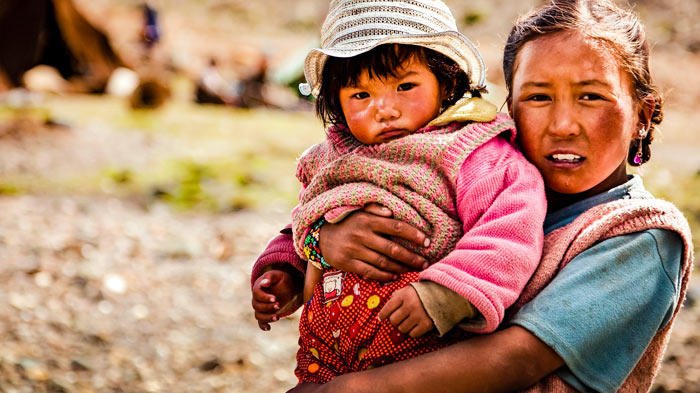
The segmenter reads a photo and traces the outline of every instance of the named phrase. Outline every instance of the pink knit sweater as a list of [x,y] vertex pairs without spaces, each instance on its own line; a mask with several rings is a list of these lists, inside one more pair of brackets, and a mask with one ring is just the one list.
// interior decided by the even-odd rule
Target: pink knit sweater
[[[545,239],[542,261],[519,299],[509,311],[509,315],[514,315],[517,310],[536,296],[554,277],[559,271],[575,257],[595,243],[612,237],[653,228],[672,230],[679,233],[685,243],[681,273],[680,299],[672,317],[665,327],[656,334],[638,363],[619,390],[621,392],[645,392],[649,390],[660,365],[665,347],[668,341],[672,325],[683,302],[688,280],[692,270],[693,248],[689,226],[681,212],[671,203],[656,199],[630,199],[616,201],[594,207],[583,213],[573,222],[548,234]],[[544,392],[577,392],[553,373],[528,390],[527,393]]]
[[305,186],[300,197],[300,204],[293,214],[294,243],[300,256],[306,230],[323,215],[330,222],[338,221],[349,211],[371,202],[377,202],[390,208],[396,218],[422,230],[431,238],[431,245],[426,249],[407,243],[403,245],[424,255],[433,265],[421,273],[420,279],[430,280],[449,288],[467,299],[484,317],[486,324],[472,329],[478,333],[493,331],[503,319],[505,310],[516,300],[539,261],[543,236],[541,227],[546,209],[543,185],[540,174],[507,140],[496,136],[505,133],[512,138],[515,133],[512,120],[500,114],[494,121],[483,123],[452,123],[448,126],[426,127],[411,135],[381,145],[363,146],[344,128],[330,128],[327,142],[312,147],[300,159],[297,176]]

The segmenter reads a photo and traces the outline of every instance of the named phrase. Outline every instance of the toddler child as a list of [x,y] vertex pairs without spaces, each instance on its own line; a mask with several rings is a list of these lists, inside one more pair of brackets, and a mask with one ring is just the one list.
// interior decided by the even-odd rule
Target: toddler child
[[[434,326],[433,320],[445,320],[444,313],[456,315],[467,331],[478,333],[493,331],[503,319],[505,309],[515,302],[540,260],[546,206],[541,175],[513,146],[515,131],[512,121],[479,96],[484,91],[485,70],[483,60],[471,42],[458,31],[450,10],[440,0],[368,1],[367,0],[333,0],[322,28],[322,48],[312,50],[305,61],[306,86],[316,97],[317,114],[327,123],[327,140],[310,148],[298,159],[297,177],[303,183],[299,205],[292,211],[294,242],[298,253],[309,261],[304,292],[307,301],[301,319],[296,374],[301,382],[324,383],[340,374],[376,367],[431,351],[456,341],[458,334],[448,334],[445,338],[423,334],[435,328],[443,337],[451,326]],[[431,263],[423,272],[402,273],[395,281],[386,284],[334,269],[321,257],[319,231],[325,222],[337,222],[368,203],[378,203],[392,210],[394,217],[419,228],[431,238],[421,250],[405,242],[405,246],[423,255]]]

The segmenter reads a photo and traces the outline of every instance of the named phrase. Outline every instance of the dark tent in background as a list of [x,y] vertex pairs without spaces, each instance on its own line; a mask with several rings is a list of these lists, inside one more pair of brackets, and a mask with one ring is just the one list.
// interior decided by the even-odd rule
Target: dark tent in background
[[112,71],[125,64],[112,48],[106,35],[87,20],[75,6],[71,0],[0,0],[0,91],[21,85],[24,72],[39,64],[44,64],[56,68],[63,78],[70,80],[77,91],[92,92],[103,92]]

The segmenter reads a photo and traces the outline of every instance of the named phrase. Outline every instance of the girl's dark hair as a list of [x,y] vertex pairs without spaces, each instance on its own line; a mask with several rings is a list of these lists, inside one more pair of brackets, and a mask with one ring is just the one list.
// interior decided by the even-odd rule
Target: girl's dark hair
[[506,43],[504,51],[503,66],[506,85],[511,100],[514,69],[517,56],[524,44],[539,37],[565,31],[576,32],[584,37],[596,40],[612,51],[622,68],[626,70],[632,78],[636,99],[641,105],[645,105],[645,100],[653,97],[654,107],[649,131],[643,140],[634,139],[629,147],[628,164],[636,166],[641,165],[633,162],[640,143],[642,143],[642,163],[647,162],[651,157],[650,145],[653,140],[655,126],[663,121],[663,97],[653,82],[649,65],[649,47],[646,40],[644,28],[637,16],[630,11],[622,9],[609,0],[552,0],[540,8],[520,18],[512,29]]
[[[448,92],[447,97],[442,104],[443,109],[452,105],[468,91],[469,85],[469,76],[450,58],[440,53],[420,46],[397,44],[385,44],[377,47],[365,53],[349,58],[328,57],[323,70],[320,90],[316,102],[316,113],[325,125],[334,124],[346,125],[346,120],[343,113],[339,98],[340,88],[356,84],[364,71],[368,72],[370,77],[384,78],[390,76],[395,77],[401,65],[414,56],[429,68],[436,78],[441,88]],[[472,91],[472,96],[480,96],[479,91]]]

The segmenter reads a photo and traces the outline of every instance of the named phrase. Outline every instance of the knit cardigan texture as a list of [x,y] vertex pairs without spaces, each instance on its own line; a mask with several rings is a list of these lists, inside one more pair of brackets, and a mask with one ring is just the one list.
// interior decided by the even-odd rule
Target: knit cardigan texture
[[402,240],[402,245],[424,256],[430,261],[437,261],[454,248],[457,241],[463,234],[457,211],[455,182],[462,163],[476,149],[501,133],[508,132],[515,135],[514,122],[505,115],[500,115],[490,122],[452,123],[445,126],[427,126],[412,134],[386,143],[375,145],[363,145],[343,126],[333,126],[327,132],[328,140],[313,146],[302,155],[297,166],[297,177],[304,186],[300,196],[299,207],[292,213],[292,224],[296,250],[303,257],[303,241],[308,228],[323,216],[330,222],[338,222],[350,212],[372,202],[387,206],[393,213],[395,218],[412,225],[430,236],[432,242],[428,248],[421,248]]
[[[571,223],[548,234],[545,238],[542,260],[535,273],[518,300],[509,311],[509,316],[514,315],[520,307],[532,300],[556,275],[564,267],[576,256],[598,242],[613,237],[654,228],[676,231],[682,238],[684,243],[679,300],[670,321],[653,338],[647,349],[618,391],[623,392],[645,392],[649,390],[661,363],[663,353],[667,344],[675,318],[682,305],[692,268],[693,258],[693,248],[689,226],[682,214],[673,204],[659,199],[623,199],[594,207],[583,213]],[[542,392],[577,392],[554,373],[525,391],[529,393]]]
[[480,312],[483,320],[468,329],[476,334],[494,331],[505,316],[505,311],[518,297],[539,262],[543,239],[542,224],[546,210],[543,182],[539,173],[512,144],[515,133],[512,120],[507,115],[499,115],[489,122],[453,122],[443,126],[428,126],[408,136],[380,145],[362,145],[345,128],[329,128],[327,141],[311,148],[300,158],[297,175],[304,186],[300,196],[300,204],[292,214],[294,244],[300,256],[306,231],[321,216],[332,222],[342,219],[347,212],[372,202],[386,206],[394,213],[394,217],[423,231],[432,239],[429,247],[422,247],[397,239],[402,245],[424,256],[433,265],[420,273],[419,280],[429,280],[448,288],[466,299]]

